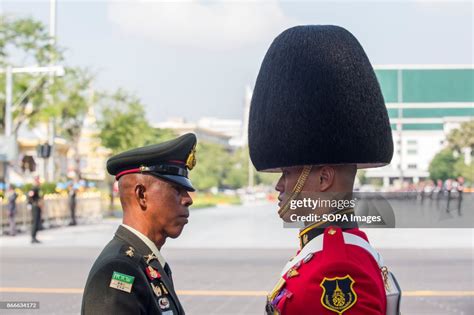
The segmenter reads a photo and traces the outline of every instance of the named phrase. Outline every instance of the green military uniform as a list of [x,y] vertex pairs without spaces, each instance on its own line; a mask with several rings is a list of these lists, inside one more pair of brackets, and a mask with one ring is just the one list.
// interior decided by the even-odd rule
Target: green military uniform
[[[147,314],[180,315],[185,314],[175,291],[169,265],[164,260],[153,242],[138,231],[126,225],[121,225],[117,230],[114,237],[105,247],[93,265],[88,277],[83,296],[81,314],[87,315],[92,314]],[[110,158],[107,163],[107,171],[118,180],[122,176],[134,173],[145,173],[169,182],[180,185],[188,191],[195,191],[188,177],[188,173],[195,165],[195,155],[196,137],[192,134],[186,134],[176,139],[156,145],[135,149],[122,153]]]
[[169,315],[185,314],[174,289],[171,272],[167,264],[163,267],[156,256],[150,248],[136,235],[121,225],[116,232],[114,237],[103,250],[94,264],[87,280],[82,303],[82,314],[160,314]]

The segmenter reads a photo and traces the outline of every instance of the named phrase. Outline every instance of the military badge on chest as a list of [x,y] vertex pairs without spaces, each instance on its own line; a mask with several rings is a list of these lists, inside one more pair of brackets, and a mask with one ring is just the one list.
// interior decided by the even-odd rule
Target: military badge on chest
[[157,297],[161,297],[163,293],[163,292],[160,285],[159,285],[152,283],[151,284],[153,291]]
[[150,280],[160,279],[161,277],[160,273],[152,267],[151,266],[147,266],[146,270],[145,270],[147,275]]
[[163,298],[159,298],[158,302],[161,309],[168,309],[170,307],[170,303],[168,298],[166,297],[161,297]]
[[158,271],[153,265],[155,263],[159,263],[157,258],[154,254],[150,254],[143,257],[146,263],[145,272],[150,282],[151,287],[157,300],[158,305],[162,311],[167,311],[162,314],[173,314],[171,308],[170,300],[169,291],[163,281],[162,276]]
[[285,288],[286,282],[284,278],[280,278],[278,282],[273,289],[268,295],[266,304],[265,311],[267,315],[278,315],[282,313],[280,307],[286,300],[291,298],[293,294]]
[[348,274],[344,277],[324,278],[320,285],[322,287],[323,291],[321,298],[321,302],[324,307],[340,315],[341,315],[355,304],[357,300],[357,295],[353,288],[355,282]]

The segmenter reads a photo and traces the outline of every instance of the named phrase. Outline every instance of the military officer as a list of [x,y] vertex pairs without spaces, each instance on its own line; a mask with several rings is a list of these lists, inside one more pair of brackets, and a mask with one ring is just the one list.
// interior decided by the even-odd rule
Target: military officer
[[107,163],[107,171],[118,180],[120,199],[123,210],[123,224],[119,226],[113,238],[105,247],[93,265],[86,283],[82,303],[81,314],[152,314],[175,315],[185,314],[174,288],[170,267],[159,251],[168,237],[175,238],[179,236],[188,220],[189,212],[188,208],[193,202],[188,192],[195,191],[188,177],[188,173],[196,164],[195,156],[196,138],[194,134],[186,134],[173,140],[124,152],[110,158]]
[[[328,195],[350,198],[357,169],[383,166],[389,164],[394,153],[390,124],[381,91],[372,67],[362,47],[353,35],[339,26],[313,26],[298,26],[286,30],[273,41],[263,61],[257,78],[251,103],[249,122],[249,147],[251,160],[258,171],[283,172],[275,188],[279,193],[279,216],[287,221],[291,202],[301,194]],[[370,315],[398,314],[400,296],[398,286],[379,255],[369,243],[367,237],[353,221],[346,224],[316,220],[307,224],[300,232],[300,250],[285,266],[275,287],[267,297],[266,314]],[[350,206],[340,209],[323,209],[324,213],[354,214]]]

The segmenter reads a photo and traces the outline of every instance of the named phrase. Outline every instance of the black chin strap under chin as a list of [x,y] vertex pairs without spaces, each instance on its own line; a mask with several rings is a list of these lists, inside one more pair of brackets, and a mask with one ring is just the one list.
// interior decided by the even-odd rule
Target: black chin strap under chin
[[285,217],[284,216],[287,212],[289,208],[290,203],[302,190],[310,173],[312,169],[312,165],[308,165],[304,166],[298,179],[293,189],[293,191],[291,195],[279,210],[278,213],[281,218]]

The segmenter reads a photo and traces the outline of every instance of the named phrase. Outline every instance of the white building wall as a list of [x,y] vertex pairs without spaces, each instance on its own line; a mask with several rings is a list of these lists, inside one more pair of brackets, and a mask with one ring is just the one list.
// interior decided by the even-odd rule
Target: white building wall
[[454,128],[458,128],[461,122],[467,120],[463,117],[458,119],[453,119],[448,122],[445,122],[445,126],[444,130],[415,130],[411,131],[403,130],[401,137],[402,139],[401,148],[399,140],[400,136],[399,131],[393,130],[392,134],[394,145],[394,154],[390,165],[380,168],[370,169],[366,171],[366,176],[370,178],[385,178],[384,183],[388,183],[388,179],[397,179],[401,176],[400,169],[401,164],[403,176],[405,180],[409,179],[415,182],[429,176],[428,168],[433,157],[446,146],[446,135]]

